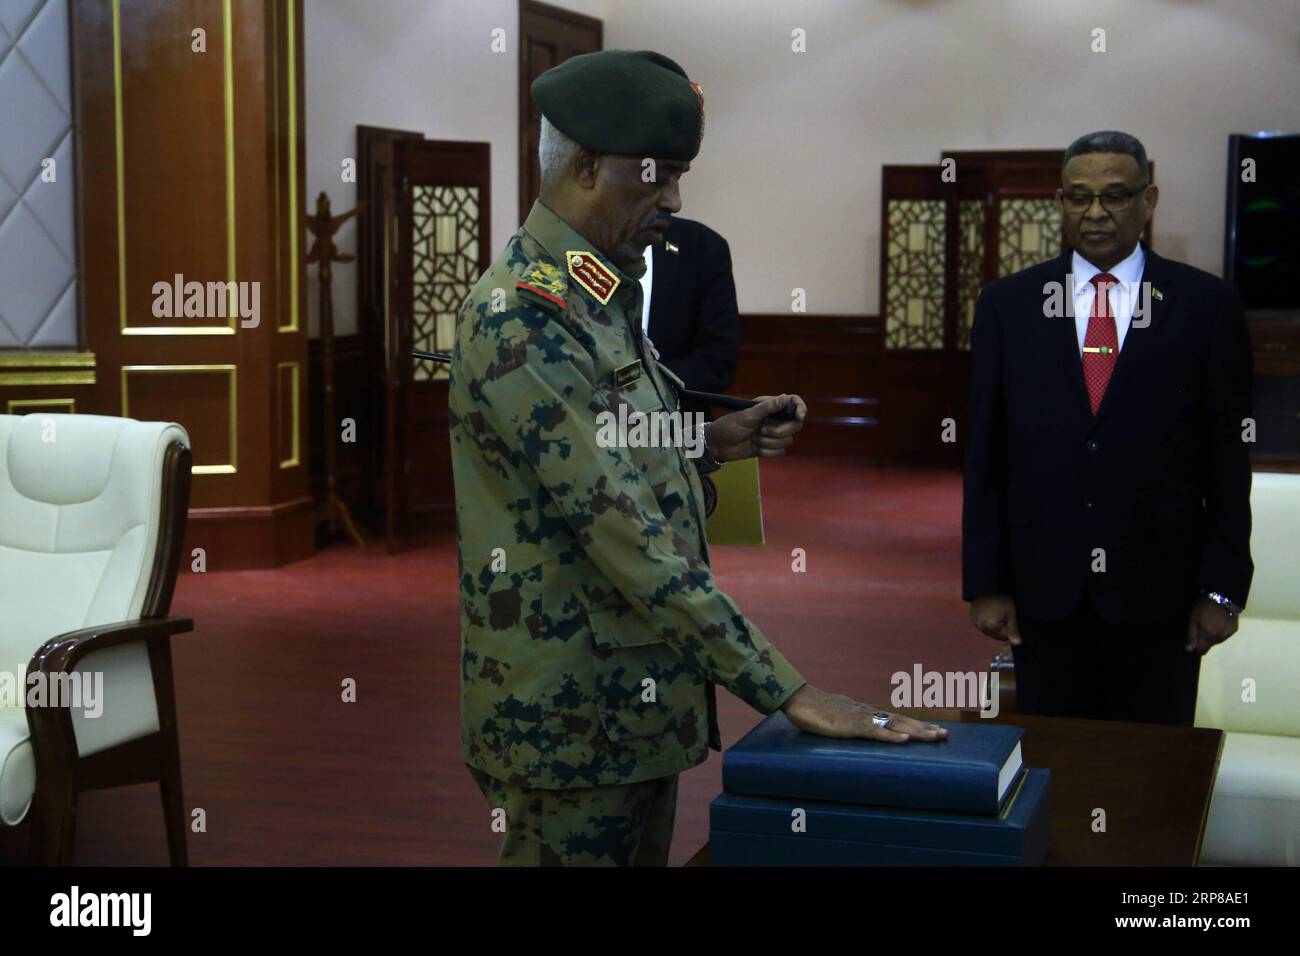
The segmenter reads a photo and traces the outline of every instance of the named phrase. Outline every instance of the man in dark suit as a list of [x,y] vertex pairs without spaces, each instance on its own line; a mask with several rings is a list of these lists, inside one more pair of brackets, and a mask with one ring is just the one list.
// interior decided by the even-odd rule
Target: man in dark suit
[[[722,392],[733,383],[738,359],[740,328],[732,266],[728,243],[721,235],[697,221],[671,217],[664,242],[649,245],[645,255],[647,267],[642,283],[645,292],[642,324],[664,364],[692,390]],[[682,400],[682,411],[708,413],[707,406]]]
[[1200,656],[1233,634],[1251,583],[1248,435],[1253,365],[1240,301],[1233,287],[1207,273],[1158,256],[1138,240],[1159,199],[1141,143],[1125,133],[1099,132],[1081,137],[1067,149],[1057,200],[1070,253],[987,285],[978,301],[974,326],[963,509],[963,592],[976,628],[1013,646],[1018,709],[1026,713],[1190,725],[1194,717]]

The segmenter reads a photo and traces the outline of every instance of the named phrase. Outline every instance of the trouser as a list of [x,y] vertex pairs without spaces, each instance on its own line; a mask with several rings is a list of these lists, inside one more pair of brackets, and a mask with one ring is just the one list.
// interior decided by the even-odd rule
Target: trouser
[[1201,656],[1186,652],[1187,616],[1151,624],[1112,625],[1099,618],[1086,592],[1076,610],[1063,621],[1019,617],[1022,646],[1012,648],[1016,675],[1016,708],[1019,713],[1160,724],[1193,725]]
[[498,860],[498,866],[666,866],[674,826],[678,776],[674,775],[625,785],[559,790],[523,788],[501,781],[471,766],[469,770],[492,809],[504,808],[506,827]]

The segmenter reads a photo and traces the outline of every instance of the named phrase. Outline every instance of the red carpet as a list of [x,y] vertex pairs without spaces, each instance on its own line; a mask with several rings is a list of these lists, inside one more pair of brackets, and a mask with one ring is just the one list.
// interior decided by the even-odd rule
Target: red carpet
[[[189,835],[193,865],[490,865],[500,838],[491,832],[488,807],[459,759],[458,690],[459,641],[454,538],[397,556],[337,544],[309,560],[276,571],[182,574],[172,612],[195,618],[196,630],[173,639],[186,802],[205,813],[206,831]],[[861,464],[796,458],[763,464],[766,548],[716,548],[712,561],[721,585],[809,679],[821,687],[887,706],[894,671],[982,669],[997,647],[970,627],[960,595],[960,476],[950,471],[884,470]],[[140,786],[83,795],[78,821],[77,864],[162,865],[167,859],[157,787]],[[707,804],[720,791],[721,755],[682,777],[672,862],[682,864],[707,840]],[[723,746],[730,746],[760,718],[744,704],[720,691]],[[807,551],[807,573],[791,572],[793,548]],[[342,682],[356,680],[356,703],[342,702]]]

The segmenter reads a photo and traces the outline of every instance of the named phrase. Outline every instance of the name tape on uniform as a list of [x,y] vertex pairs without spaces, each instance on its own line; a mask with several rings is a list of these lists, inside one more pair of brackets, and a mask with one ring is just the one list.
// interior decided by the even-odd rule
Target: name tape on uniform
[[637,359],[630,363],[616,369],[614,375],[614,384],[617,389],[622,389],[633,384],[640,379],[643,371],[641,360]]

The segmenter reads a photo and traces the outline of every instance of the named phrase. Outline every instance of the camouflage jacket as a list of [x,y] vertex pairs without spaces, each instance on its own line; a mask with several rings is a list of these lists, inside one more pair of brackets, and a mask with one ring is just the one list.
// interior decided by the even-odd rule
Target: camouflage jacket
[[764,714],[776,711],[805,681],[717,586],[709,567],[698,470],[680,447],[609,447],[597,437],[600,412],[616,413],[621,402],[643,413],[676,409],[676,391],[645,353],[640,324],[642,293],[637,274],[618,270],[562,219],[538,201],[521,229],[470,292],[458,317],[449,388],[452,463],[456,492],[462,639],[461,705],[463,758],[470,765],[519,786],[555,789],[623,784],[678,773],[705,760],[709,746],[720,749],[713,684],[720,684]]

